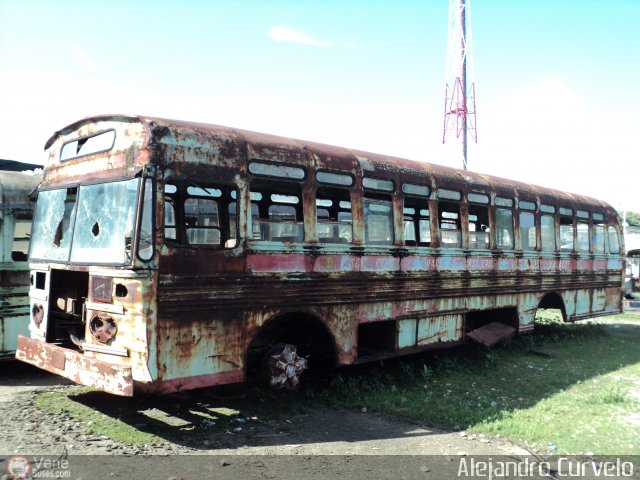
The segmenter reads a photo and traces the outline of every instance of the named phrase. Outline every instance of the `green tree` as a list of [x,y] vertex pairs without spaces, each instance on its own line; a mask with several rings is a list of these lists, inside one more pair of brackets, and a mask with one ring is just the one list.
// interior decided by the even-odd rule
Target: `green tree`
[[632,226],[640,226],[640,213],[627,211],[626,214],[626,219],[629,225]]
[[[640,213],[636,212],[626,212],[627,214],[627,223],[633,227],[640,227]],[[624,218],[623,214],[620,214],[620,218]]]

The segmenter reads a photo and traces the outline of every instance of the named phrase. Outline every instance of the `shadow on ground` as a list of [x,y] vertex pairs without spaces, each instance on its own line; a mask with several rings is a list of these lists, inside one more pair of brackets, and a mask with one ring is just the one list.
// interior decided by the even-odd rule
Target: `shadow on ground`
[[72,384],[72,382],[60,376],[52,374],[29,364],[10,358],[0,359],[0,387],[34,387]]
[[[313,378],[298,392],[275,392],[252,388],[218,388],[161,396],[116,397],[100,392],[70,394],[71,399],[141,431],[153,434],[171,443],[197,449],[226,448],[342,441],[346,442],[431,435],[441,432],[420,425],[440,425],[449,429],[463,428],[470,424],[490,419],[502,411],[527,408],[575,384],[640,361],[640,348],[627,348],[620,352],[620,342],[635,343],[640,337],[640,324],[620,322],[603,325],[571,325],[559,327],[542,327],[537,333],[490,350],[474,346],[468,346],[443,352],[389,361],[383,364],[343,368],[328,378]],[[415,403],[424,400],[413,384],[424,381],[419,374],[426,366],[435,373],[427,382],[435,394],[417,414],[409,412],[405,415],[419,420],[389,422],[383,414],[362,411],[361,407],[386,388],[392,398],[405,396]],[[459,378],[462,389],[491,388],[494,398],[506,398],[514,394],[518,395],[517,404],[506,401],[497,408],[477,409],[475,405],[462,404],[452,410],[460,415],[444,422],[438,413],[441,408],[452,408],[447,404],[448,380]],[[403,407],[389,409],[403,416]],[[404,391],[413,387],[413,395]]]

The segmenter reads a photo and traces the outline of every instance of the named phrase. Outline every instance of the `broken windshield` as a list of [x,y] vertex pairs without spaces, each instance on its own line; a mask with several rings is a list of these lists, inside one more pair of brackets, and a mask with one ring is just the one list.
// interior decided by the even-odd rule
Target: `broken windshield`
[[34,219],[30,255],[34,258],[56,261],[66,261],[69,257],[71,242],[77,188],[72,188],[39,192]]
[[139,184],[139,178],[122,181],[80,186],[81,187],[39,192],[32,240],[31,257],[35,259],[81,263],[121,264],[130,262],[134,221],[136,217],[136,208]]

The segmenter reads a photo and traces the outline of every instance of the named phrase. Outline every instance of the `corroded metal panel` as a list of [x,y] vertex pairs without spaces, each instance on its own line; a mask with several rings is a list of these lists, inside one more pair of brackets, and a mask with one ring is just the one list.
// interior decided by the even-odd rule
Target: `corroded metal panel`
[[448,315],[443,315],[421,318],[418,323],[417,336],[417,345],[423,345],[438,343],[443,343],[456,341],[462,338],[463,314],[450,314]]
[[398,348],[400,349],[408,347],[412,347],[416,345],[416,333],[417,319],[403,319],[398,321]]
[[509,326],[499,322],[492,322],[468,333],[467,337],[474,341],[487,347],[491,347],[502,340],[512,337],[517,331],[515,327]]
[[606,294],[606,290],[602,288],[598,288],[593,290],[592,307],[593,312],[599,312],[605,310],[606,304],[607,295]]
[[431,271],[435,271],[436,267],[436,259],[432,256],[422,255],[424,256],[411,255],[406,257],[401,258],[400,269],[405,272],[418,271],[428,272]]
[[245,380],[243,369],[237,369],[230,371],[224,371],[211,374],[205,374],[188,377],[182,377],[160,381],[152,383],[134,383],[136,391],[150,393],[174,393],[189,390],[233,383],[239,383]]
[[325,255],[319,255],[313,263],[313,272],[352,272],[360,270],[361,261],[360,257],[356,257],[348,254],[329,254]]
[[590,312],[592,308],[592,299],[593,291],[585,289],[578,289],[576,295],[576,304],[575,311],[577,315],[586,314]]
[[[431,247],[402,245],[402,190],[389,194],[396,213],[394,245],[365,245],[361,192],[363,175],[391,179],[398,188],[405,182],[429,186],[432,191],[441,185],[460,191],[463,197],[474,189],[516,199],[525,198],[605,211],[610,219],[616,213],[604,202],[521,183],[424,163],[218,126],[145,117],[105,116],[82,120],[56,133],[49,142],[50,155],[45,182],[47,187],[144,174],[154,175],[159,188],[156,198],[156,257],[147,265],[133,259],[131,278],[120,278],[121,270],[94,271],[89,267],[68,265],[60,269],[87,270],[88,282],[99,275],[112,277],[113,293],[91,295],[86,305],[86,317],[112,318],[117,331],[107,344],[85,331],[85,353],[41,349],[40,344],[25,344],[20,355],[59,371],[75,381],[101,383],[95,373],[96,365],[130,370],[129,376],[139,389],[168,392],[244,380],[248,344],[271,319],[290,314],[312,317],[326,325],[335,344],[339,365],[357,362],[358,324],[384,321],[396,329],[398,349],[418,348],[461,340],[466,312],[505,308],[517,309],[520,332],[532,330],[535,311],[545,293],[560,292],[571,319],[597,308],[602,312],[619,308],[620,300],[613,297],[621,263],[607,258],[585,258],[563,253],[500,252],[492,242],[490,250],[441,249],[433,227]],[[162,244],[164,201],[162,194],[163,182],[175,179],[187,180],[209,178],[238,187],[238,245],[226,250]],[[307,178],[298,184],[305,218],[304,242],[263,242],[252,239],[251,201],[247,188],[253,180],[247,166],[252,159],[302,167]],[[315,173],[319,170],[346,172],[355,179],[350,194],[353,218],[353,241],[344,245],[321,244],[316,233]],[[80,135],[88,135],[111,128],[117,132],[117,143],[109,153],[59,162],[60,146]],[[467,208],[463,200],[462,220],[466,222]],[[463,246],[468,246],[468,234],[463,232]],[[117,285],[126,295],[114,295]],[[431,219],[435,217],[431,198]],[[577,285],[583,293],[574,294]]]
[[133,381],[130,367],[118,366],[111,363],[89,358],[81,353],[29,338],[20,335],[18,342],[19,346],[15,357],[20,360],[69,379],[77,383],[90,386],[106,392],[124,396],[133,396]]
[[[102,302],[100,297],[104,292],[89,290],[89,300],[86,304],[86,327],[83,347],[87,350],[85,354],[95,359],[131,369],[133,380],[137,382],[152,382],[156,380],[156,366],[150,357],[155,347],[149,329],[155,329],[154,312],[156,308],[154,275],[144,271],[139,272],[122,270],[97,269],[90,271],[89,284],[97,283],[94,279],[108,279],[111,291],[109,293],[112,298],[111,302]],[[111,318],[117,327],[117,334],[107,342],[100,341],[99,336],[91,332],[91,318]],[[116,352],[126,352],[126,355],[117,355]],[[107,349],[99,348],[106,345]]]
[[480,257],[478,256],[470,256],[466,258],[466,265],[465,270],[472,272],[473,271],[490,271],[496,269],[496,263],[494,258],[485,256]]
[[594,258],[593,263],[593,270],[606,270],[608,267],[608,262],[606,258]]
[[399,271],[399,259],[391,256],[379,256],[367,255],[362,257],[361,264],[361,271],[372,271],[376,272],[395,271]]
[[452,253],[449,254],[445,252],[445,255],[436,258],[436,267],[438,271],[449,271],[453,272],[458,271],[464,271],[466,267],[466,260],[464,254],[460,254]]
[[529,257],[518,258],[518,270],[525,271],[525,272],[538,271],[540,270],[540,259],[536,257],[535,258]]
[[[67,185],[81,180],[86,182],[133,176],[149,158],[148,145],[151,135],[149,126],[139,122],[134,117],[118,116],[109,116],[100,118],[86,118],[72,124],[58,131],[47,141],[46,146],[48,156],[45,166],[45,171],[42,186],[48,188],[62,183]],[[62,148],[65,143],[76,140],[81,137],[89,137],[101,132],[111,131],[115,131],[115,137],[114,144],[108,152],[97,155],[92,155],[61,161],[60,157]]]
[[310,256],[300,253],[284,254],[262,254],[248,255],[246,260],[247,264],[247,270],[251,272],[305,272],[310,270]]
[[497,270],[501,272],[514,271],[518,269],[518,259],[511,257],[505,258],[497,258]]

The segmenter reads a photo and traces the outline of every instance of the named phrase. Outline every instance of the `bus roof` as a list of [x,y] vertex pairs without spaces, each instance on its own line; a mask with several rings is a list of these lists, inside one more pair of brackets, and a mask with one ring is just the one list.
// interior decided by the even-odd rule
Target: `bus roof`
[[11,205],[24,204],[28,202],[27,198],[32,194],[42,179],[41,174],[27,174],[18,172],[0,171],[0,199],[4,208],[10,208]]
[[0,171],[10,171],[17,172],[30,170],[41,169],[44,167],[41,165],[35,164],[16,161],[14,160],[0,159]]
[[[436,184],[458,189],[463,193],[474,191],[494,191],[497,195],[512,196],[517,194],[519,198],[564,204],[577,209],[597,207],[615,216],[615,210],[607,203],[594,198],[498,177],[435,164],[318,143],[217,125],[136,115],[100,115],[81,119],[54,133],[45,145],[45,149],[59,149],[62,141],[66,142],[82,136],[91,135],[111,124],[141,124],[137,147],[144,148],[154,141],[170,145],[208,149],[229,160],[237,160],[238,154],[253,159],[308,166],[312,157],[317,168],[344,171],[394,179],[398,182],[423,182],[430,178],[435,179]],[[188,162],[194,161],[174,151],[171,162]],[[50,153],[49,164],[55,160]],[[230,162],[237,168],[237,162]]]

